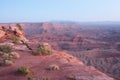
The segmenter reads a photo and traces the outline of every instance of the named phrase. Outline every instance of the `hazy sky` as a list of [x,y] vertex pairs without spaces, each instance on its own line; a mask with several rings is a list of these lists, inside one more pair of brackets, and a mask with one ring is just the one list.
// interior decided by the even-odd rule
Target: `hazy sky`
[[50,21],[56,21],[54,20],[61,21],[120,21],[120,0],[0,0],[0,23],[5,22],[33,22]]

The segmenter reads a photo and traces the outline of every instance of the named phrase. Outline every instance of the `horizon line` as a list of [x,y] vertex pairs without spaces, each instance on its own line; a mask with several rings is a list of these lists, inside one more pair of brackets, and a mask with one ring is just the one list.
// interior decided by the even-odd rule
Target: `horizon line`
[[108,23],[113,22],[120,22],[120,21],[67,21],[63,20],[64,21],[60,20],[61,21],[57,20],[56,21],[52,20],[54,21],[35,21],[37,22],[33,21],[25,21],[21,22],[23,21],[19,22],[21,21],[11,22],[0,22],[0,24],[6,24],[19,23],[60,23],[64,22],[62,23],[66,22],[67,24],[67,22],[70,23],[68,22],[73,23],[105,23],[103,22],[107,23],[108,22]]

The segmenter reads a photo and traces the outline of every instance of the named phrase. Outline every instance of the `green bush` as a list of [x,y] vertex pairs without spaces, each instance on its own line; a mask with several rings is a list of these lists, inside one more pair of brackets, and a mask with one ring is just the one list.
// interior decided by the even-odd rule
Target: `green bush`
[[13,49],[11,46],[7,45],[1,45],[0,47],[0,51],[6,53],[10,53],[14,50]]
[[49,66],[49,70],[59,70],[60,69],[58,65],[54,64],[53,64]]
[[18,68],[17,72],[23,75],[26,75],[30,73],[32,71],[27,67],[23,66],[19,68]]
[[12,36],[11,39],[13,42],[14,43],[18,44],[19,42],[20,44],[20,38],[16,36]]
[[50,55],[51,54],[51,50],[50,50],[46,48],[42,45],[38,47],[33,53],[35,55]]

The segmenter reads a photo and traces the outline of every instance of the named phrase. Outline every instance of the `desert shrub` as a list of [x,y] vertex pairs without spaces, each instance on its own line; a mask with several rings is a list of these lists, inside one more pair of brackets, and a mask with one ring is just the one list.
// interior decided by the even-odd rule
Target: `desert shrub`
[[12,36],[11,39],[13,42],[14,43],[18,44],[19,42],[20,44],[20,38],[16,36]]
[[46,48],[42,45],[38,47],[33,53],[35,55],[50,55],[51,54],[51,50],[50,50]]
[[2,56],[3,59],[7,59],[11,56],[7,53],[4,53]]
[[60,69],[58,65],[54,64],[53,64],[49,66],[49,70],[59,70]]
[[20,58],[20,55],[16,52],[12,52],[8,55],[11,55],[9,56],[16,59]]
[[23,75],[26,75],[30,73],[31,71],[28,67],[22,66],[19,68],[18,68],[17,72]]
[[2,64],[4,65],[8,65],[6,66],[11,65],[14,63],[14,59],[12,58],[16,58],[16,59],[20,57],[21,56],[17,53],[16,52],[12,52],[13,50],[13,48],[11,46],[7,45],[2,45],[0,46],[1,56]]
[[0,47],[0,51],[6,53],[10,53],[14,50],[13,49],[11,46],[7,45],[1,45]]
[[5,52],[2,56],[3,62],[3,64],[8,66],[13,64],[13,60],[10,56],[10,54],[6,53]]
[[5,53],[2,57],[3,57],[3,61],[7,60],[12,61],[14,60],[10,57],[10,55]]
[[13,60],[11,59],[5,59],[4,61],[4,65],[8,66],[13,64]]

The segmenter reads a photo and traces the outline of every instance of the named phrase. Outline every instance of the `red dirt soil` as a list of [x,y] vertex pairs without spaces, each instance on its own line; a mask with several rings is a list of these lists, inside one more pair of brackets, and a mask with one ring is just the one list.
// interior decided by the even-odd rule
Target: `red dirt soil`
[[[19,67],[23,66],[27,66],[33,70],[34,72],[34,73],[33,77],[37,77],[39,78],[44,77],[42,78],[46,77],[50,77],[51,79],[52,80],[67,80],[66,77],[69,76],[74,75],[76,78],[76,80],[81,80],[85,79],[86,80],[90,80],[90,79],[93,75],[93,79],[98,80],[113,80],[113,79],[107,76],[94,68],[90,66],[89,67],[85,66],[82,62],[78,60],[74,57],[65,53],[54,52],[52,55],[44,56],[34,56],[28,51],[17,51],[21,56],[21,58],[16,60],[14,64],[12,66],[8,66],[6,67],[7,66],[0,67],[0,80],[27,80],[27,77],[30,75],[24,76],[20,75],[17,73],[16,72],[18,68]],[[51,71],[47,69],[51,64],[57,64],[60,68],[60,70],[52,71]],[[59,54],[56,54],[57,53]],[[98,77],[100,78],[97,78]]]

